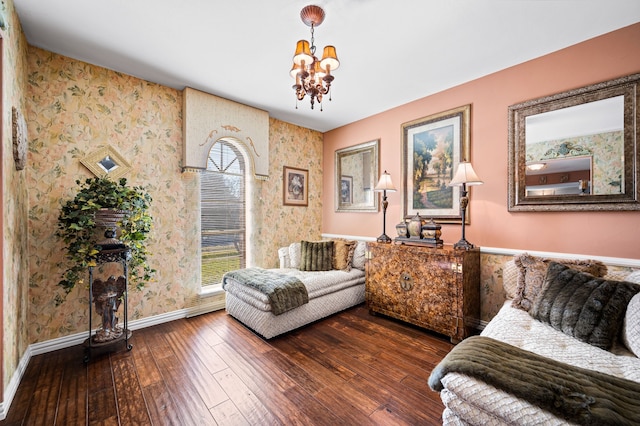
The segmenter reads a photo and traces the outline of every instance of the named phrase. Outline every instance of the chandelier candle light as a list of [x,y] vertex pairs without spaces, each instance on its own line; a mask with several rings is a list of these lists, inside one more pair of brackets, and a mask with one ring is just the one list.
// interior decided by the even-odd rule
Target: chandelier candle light
[[466,209],[469,201],[468,197],[467,186],[483,184],[473,169],[469,162],[460,162],[457,171],[449,186],[461,186],[460,208],[461,212],[462,230],[462,237],[458,242],[454,244],[454,248],[467,250],[475,247],[465,239],[465,225]]
[[300,14],[301,19],[306,25],[311,27],[311,41],[303,40],[298,40],[293,60],[293,66],[289,74],[297,81],[292,86],[296,93],[297,100],[302,100],[308,93],[312,110],[316,101],[320,104],[322,112],[322,103],[323,95],[329,94],[331,85],[334,78],[330,73],[338,68],[340,64],[338,60],[335,47],[331,45],[326,46],[323,51],[322,59],[318,60],[315,54],[316,49],[314,37],[314,29],[324,21],[325,13],[321,7],[314,5],[310,5],[303,8]]
[[386,196],[387,191],[392,192],[397,191],[392,182],[390,174],[385,170],[383,174],[380,177],[379,181],[375,187],[373,191],[379,192],[383,192],[383,231],[382,235],[377,238],[377,242],[387,243],[391,243],[392,239],[386,235],[386,211],[388,206],[387,195]]

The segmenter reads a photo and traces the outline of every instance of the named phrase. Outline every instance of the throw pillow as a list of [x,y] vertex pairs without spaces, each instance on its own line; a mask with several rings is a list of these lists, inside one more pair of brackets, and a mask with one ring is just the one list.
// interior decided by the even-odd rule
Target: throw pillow
[[560,263],[571,267],[574,269],[599,277],[603,277],[607,273],[607,269],[606,265],[599,261],[591,260],[572,260],[545,258],[533,256],[526,253],[514,257],[514,261],[519,270],[516,292],[513,302],[514,307],[529,311],[533,306],[537,298],[544,281],[547,271],[550,262]]
[[503,272],[503,287],[505,291],[506,297],[509,299],[514,299],[516,295],[516,291],[517,287],[519,271],[518,267],[515,265],[515,261],[513,259],[504,263]]
[[[622,337],[623,342],[627,348],[637,356],[640,357],[640,294],[638,294],[632,298],[628,306],[623,324]],[[634,271],[625,278],[625,280],[633,283],[640,284],[640,271]]]
[[333,269],[334,247],[334,241],[322,241],[318,242],[302,241],[301,244],[301,254],[300,271],[325,271]]
[[349,272],[352,267],[352,262],[356,244],[358,242],[349,240],[339,239],[334,240],[334,258],[333,269]]
[[296,269],[300,269],[301,253],[301,242],[297,242],[290,244],[289,249],[289,267]]
[[640,292],[632,298],[627,307],[625,318],[623,323],[622,340],[626,347],[638,357],[640,357]]
[[365,265],[366,247],[367,243],[364,241],[357,241],[352,262],[352,267],[364,271],[365,269]]
[[554,328],[577,339],[608,351],[619,336],[625,314],[630,301],[640,290],[640,285],[624,281],[615,281],[597,277],[568,267],[560,263],[550,262],[542,290],[538,299],[531,312],[532,317],[542,322],[549,324]]

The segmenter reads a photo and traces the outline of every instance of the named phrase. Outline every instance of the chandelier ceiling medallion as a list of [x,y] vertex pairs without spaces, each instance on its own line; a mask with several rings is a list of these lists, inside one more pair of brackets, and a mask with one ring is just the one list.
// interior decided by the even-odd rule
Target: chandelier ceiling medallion
[[311,40],[298,40],[293,60],[294,64],[290,72],[296,83],[292,86],[296,93],[297,100],[301,100],[309,94],[312,110],[316,101],[319,103],[322,111],[322,100],[324,95],[328,94],[331,101],[330,92],[331,83],[334,79],[330,72],[337,69],[340,64],[338,60],[335,47],[331,45],[324,47],[322,59],[318,60],[315,54],[316,49],[314,37],[314,29],[322,23],[325,17],[325,12],[320,6],[310,5],[303,8],[300,14],[302,21],[311,28]]

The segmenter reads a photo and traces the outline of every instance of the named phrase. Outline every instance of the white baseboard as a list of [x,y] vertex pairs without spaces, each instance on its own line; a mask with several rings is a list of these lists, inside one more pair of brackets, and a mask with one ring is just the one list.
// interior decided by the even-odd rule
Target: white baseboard
[[186,313],[185,317],[188,318],[207,313],[219,310],[225,309],[225,301],[224,297],[220,298],[212,298],[208,301],[186,309]]
[[[0,420],[4,420],[17,391],[18,387],[32,356],[34,356],[81,344],[90,336],[88,331],[32,344],[28,346],[17,368],[4,392],[4,399],[0,404]],[[127,327],[132,330],[137,330],[161,324],[179,319],[187,318],[225,308],[225,303],[224,299],[213,299],[213,300],[191,307],[154,316],[130,321]]]
[[8,414],[9,408],[17,391],[22,378],[25,372],[32,355],[31,350],[31,345],[30,345],[21,359],[16,370],[3,394],[4,400],[0,404],[0,420],[4,420]]

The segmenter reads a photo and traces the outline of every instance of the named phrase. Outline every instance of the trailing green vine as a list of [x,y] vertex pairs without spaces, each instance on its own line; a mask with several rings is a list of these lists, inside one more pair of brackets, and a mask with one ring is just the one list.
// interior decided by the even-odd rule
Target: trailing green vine
[[99,209],[104,208],[120,210],[126,213],[120,224],[121,232],[119,240],[129,248],[131,255],[128,262],[129,270],[129,282],[140,289],[151,280],[156,271],[148,263],[149,252],[146,247],[146,241],[151,230],[153,220],[148,212],[152,198],[141,186],[129,187],[125,177],[116,182],[104,177],[95,177],[84,181],[76,180],[79,189],[74,199],[66,202],[62,207],[58,220],[56,235],[65,242],[65,262],[58,265],[66,269],[58,285],[64,289],[64,295],[56,295],[56,304],[62,303],[69,292],[78,284],[83,284],[89,267],[96,266],[100,247],[96,245],[99,232],[96,225],[95,214]]

